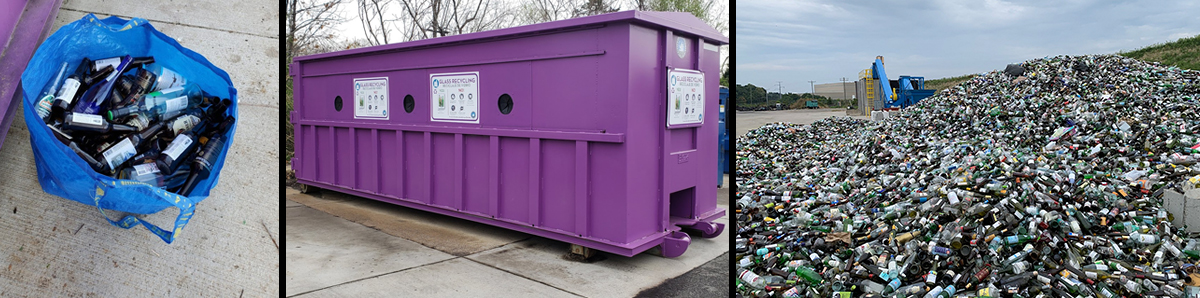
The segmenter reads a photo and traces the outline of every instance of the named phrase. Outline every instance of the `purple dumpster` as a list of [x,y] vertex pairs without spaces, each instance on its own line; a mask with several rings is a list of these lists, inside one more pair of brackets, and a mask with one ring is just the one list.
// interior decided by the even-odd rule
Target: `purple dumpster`
[[290,161],[303,190],[316,187],[479,222],[629,257],[659,245],[665,257],[680,256],[691,239],[681,228],[698,231],[703,237],[716,237],[725,226],[713,221],[726,213],[716,205],[716,183],[709,174],[716,170],[718,107],[719,46],[729,42],[720,33],[688,13],[627,11],[526,26],[299,57],[290,65],[295,109],[288,117],[294,128],[294,158]]
[[0,144],[2,144],[13,118],[14,112],[19,103],[20,77],[41,41],[49,33],[61,2],[57,0],[2,0],[0,4],[0,49],[0,114]]

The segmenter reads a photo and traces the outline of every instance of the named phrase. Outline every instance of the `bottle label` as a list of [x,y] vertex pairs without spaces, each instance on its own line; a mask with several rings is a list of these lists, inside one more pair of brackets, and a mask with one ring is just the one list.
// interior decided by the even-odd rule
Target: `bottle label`
[[113,58],[108,58],[94,61],[93,72],[97,72],[106,67],[107,66],[112,66],[115,70],[104,80],[110,81],[122,74],[116,71],[121,64],[122,57],[111,57]]
[[73,78],[69,78],[64,81],[63,86],[59,90],[56,100],[62,100],[70,104],[73,100],[81,85],[81,84],[77,79]]
[[170,157],[172,161],[177,160],[182,153],[194,142],[188,135],[180,135],[170,143],[166,149],[162,153]]
[[137,176],[142,176],[154,174],[159,173],[159,169],[155,164],[151,163],[141,164],[133,166]]
[[895,289],[899,288],[901,281],[897,278],[898,279],[893,279],[889,282],[888,287]]
[[[783,293],[781,297],[801,297],[799,293],[799,291],[797,287],[793,287]],[[839,296],[836,294],[834,294],[834,298],[836,298]]]
[[167,100],[165,103],[166,108],[163,114],[167,114],[173,112],[179,111],[185,108],[187,104],[188,100],[186,95]]
[[134,114],[129,120],[125,122],[125,126],[126,125],[134,127],[139,131],[144,130],[149,124],[143,115],[139,113],[140,114]]
[[127,138],[126,138],[111,147],[103,153],[103,157],[108,164],[110,169],[114,169],[136,154],[136,149],[133,143]]
[[162,72],[158,77],[156,90],[160,90],[176,88],[181,88],[185,83],[184,78],[177,73],[166,68],[162,67]]
[[111,66],[115,69],[120,63],[122,57],[113,57],[94,61],[92,71],[95,72],[99,71],[107,66]]
[[71,115],[74,123],[78,124],[82,124],[98,126],[104,126],[104,121],[102,117],[98,115],[90,114],[79,113],[75,113]]
[[39,116],[44,120],[48,115],[50,111],[54,97],[49,95],[47,95],[38,101],[35,110]]
[[191,129],[195,127],[200,121],[199,117],[194,115],[189,114],[178,117],[170,123],[170,128],[176,136],[184,133],[183,132]]

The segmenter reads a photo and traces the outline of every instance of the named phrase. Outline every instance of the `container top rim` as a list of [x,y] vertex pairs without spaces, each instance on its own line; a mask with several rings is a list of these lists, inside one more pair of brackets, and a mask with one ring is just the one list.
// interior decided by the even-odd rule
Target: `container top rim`
[[293,62],[370,53],[468,41],[482,39],[524,34],[597,24],[624,22],[631,22],[654,25],[678,31],[687,35],[697,36],[707,41],[722,45],[728,44],[728,38],[688,12],[669,12],[629,10],[604,14],[493,30],[390,44],[341,51],[294,57]]

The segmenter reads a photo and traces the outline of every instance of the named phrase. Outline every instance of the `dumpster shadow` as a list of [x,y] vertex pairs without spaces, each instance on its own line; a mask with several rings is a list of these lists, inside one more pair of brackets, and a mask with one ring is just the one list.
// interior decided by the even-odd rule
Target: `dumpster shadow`
[[290,193],[288,198],[292,201],[380,231],[390,235],[413,241],[425,246],[456,256],[464,256],[530,238],[530,235],[454,217],[414,209],[366,198],[325,190],[321,190],[310,194]]

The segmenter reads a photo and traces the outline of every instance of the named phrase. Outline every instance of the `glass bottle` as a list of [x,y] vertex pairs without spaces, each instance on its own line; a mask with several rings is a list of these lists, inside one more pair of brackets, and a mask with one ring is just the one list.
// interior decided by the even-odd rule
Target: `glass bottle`
[[197,154],[193,160],[191,172],[183,186],[175,193],[188,196],[201,179],[207,178],[215,165],[220,155],[226,141],[225,131],[232,129],[232,123],[236,121],[233,117],[226,117],[230,124],[222,130],[215,129],[210,132],[214,136],[207,141]]
[[119,124],[113,124],[106,121],[101,117],[97,115],[78,113],[68,113],[64,119],[63,128],[73,131],[100,134],[131,132],[136,132],[137,128],[131,126]]
[[60,85],[63,81],[67,71],[68,66],[68,62],[63,62],[58,73],[52,81],[50,81],[37,102],[35,107],[35,111],[43,121],[47,121],[50,114],[51,108],[52,106]]
[[96,82],[100,80],[105,76],[115,70],[111,67],[107,67],[89,74],[88,70],[91,66],[91,62],[85,57],[74,74],[71,74],[62,84],[54,101],[51,106],[51,111],[50,115],[52,119],[62,120],[65,115],[74,105],[82,95],[82,91],[86,90]]
[[126,137],[102,151],[102,156],[101,160],[104,164],[100,172],[108,175],[112,175],[115,169],[132,157],[137,154],[138,148],[142,147],[143,143],[155,135],[164,127],[163,123],[158,123],[140,132],[132,134]]

